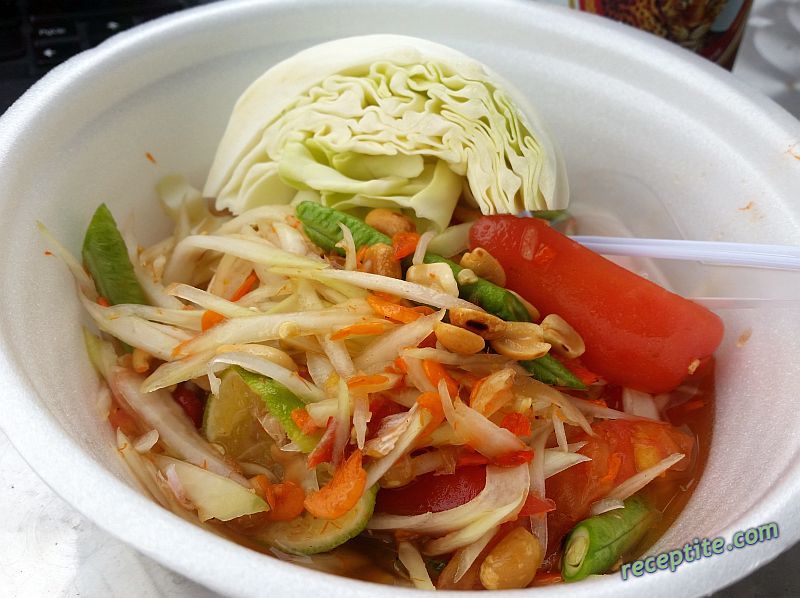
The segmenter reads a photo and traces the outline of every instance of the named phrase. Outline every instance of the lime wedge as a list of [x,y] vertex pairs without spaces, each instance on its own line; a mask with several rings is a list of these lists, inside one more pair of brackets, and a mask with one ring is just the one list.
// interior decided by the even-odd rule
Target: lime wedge
[[258,414],[266,411],[261,399],[243,380],[234,368],[229,368],[222,373],[218,395],[210,395],[207,402],[203,422],[202,431],[207,440],[223,447],[226,454],[238,460],[247,461],[267,466],[271,465],[270,448],[273,442],[264,430],[258,419]]

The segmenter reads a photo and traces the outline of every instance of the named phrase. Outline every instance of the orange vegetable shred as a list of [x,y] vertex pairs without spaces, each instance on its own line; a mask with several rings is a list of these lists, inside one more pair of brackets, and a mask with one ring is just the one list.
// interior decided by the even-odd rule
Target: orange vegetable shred
[[345,514],[355,506],[363,494],[366,483],[366,472],[362,466],[362,452],[357,449],[351,455],[335,472],[331,480],[318,491],[310,493],[304,500],[305,509],[315,517],[323,519],[335,519]]
[[372,323],[360,323],[345,327],[331,335],[331,340],[342,340],[354,336],[377,335],[384,333],[385,328],[383,324],[376,322]]
[[201,327],[203,331],[205,331],[215,326],[226,319],[223,315],[218,313],[211,310],[206,310],[203,314],[201,320]]
[[402,231],[395,234],[392,238],[392,244],[394,251],[394,259],[398,261],[414,253],[420,238],[419,233]]

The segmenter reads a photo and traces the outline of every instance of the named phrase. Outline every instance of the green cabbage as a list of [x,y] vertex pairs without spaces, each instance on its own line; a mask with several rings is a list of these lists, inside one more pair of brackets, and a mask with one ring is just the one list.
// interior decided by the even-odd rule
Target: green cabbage
[[569,194],[561,157],[533,111],[504,83],[477,61],[451,49],[425,40],[393,35],[375,35],[342,39],[309,48],[271,68],[246,90],[237,102],[216,155],[204,189],[204,196],[217,197],[217,209],[227,208],[237,214],[256,206],[312,199],[339,209],[397,207],[443,231],[461,194],[487,214],[565,208]]

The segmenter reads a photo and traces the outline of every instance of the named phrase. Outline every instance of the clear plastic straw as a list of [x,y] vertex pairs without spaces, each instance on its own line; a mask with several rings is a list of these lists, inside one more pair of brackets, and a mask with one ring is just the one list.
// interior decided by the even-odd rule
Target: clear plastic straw
[[690,260],[723,265],[732,265],[749,267],[800,270],[800,247],[792,246],[727,242],[662,239],[589,236],[578,235],[570,237],[598,254],[678,260]]

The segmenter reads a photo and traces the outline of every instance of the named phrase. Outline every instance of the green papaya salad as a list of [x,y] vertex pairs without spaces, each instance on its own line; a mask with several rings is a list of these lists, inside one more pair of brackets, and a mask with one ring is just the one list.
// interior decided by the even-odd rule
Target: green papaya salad
[[647,548],[676,515],[700,469],[713,397],[713,353],[723,333],[718,316],[598,256],[561,233],[569,191],[563,161],[540,119],[519,94],[483,65],[448,47],[402,36],[377,35],[338,40],[310,48],[273,67],[247,89],[236,104],[201,192],[180,175],[165,175],[156,190],[174,227],[171,235],[146,246],[101,203],[88,223],[79,261],[40,224],[49,248],[69,266],[90,324],[83,330],[89,358],[102,379],[100,406],[115,435],[118,452],[146,493],[175,514],[278,558],[350,576],[426,589],[508,589],[579,580],[612,572]]

